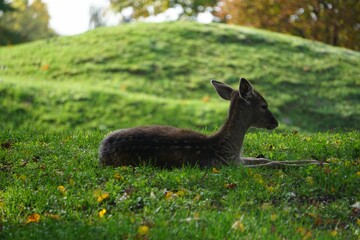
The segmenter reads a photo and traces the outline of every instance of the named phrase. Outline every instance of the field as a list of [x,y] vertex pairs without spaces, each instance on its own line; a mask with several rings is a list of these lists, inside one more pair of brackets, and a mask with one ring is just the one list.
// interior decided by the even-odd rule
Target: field
[[[158,24],[138,23],[109,28],[101,28],[78,36],[54,38],[21,45],[0,48],[0,239],[42,239],[47,238],[86,239],[240,239],[357,239],[360,234],[360,194],[360,81],[360,53],[298,38],[254,29],[215,24],[204,25],[190,22],[175,22]],[[228,166],[217,169],[190,168],[163,170],[148,166],[109,168],[98,168],[98,144],[107,133],[116,129],[141,125],[162,124],[193,129],[205,133],[216,131],[226,118],[228,104],[217,96],[209,81],[213,78],[236,87],[240,76],[248,79],[263,94],[281,125],[276,131],[251,130],[246,137],[242,155],[255,157],[261,155],[275,160],[319,159],[328,165],[275,169],[250,169]]]

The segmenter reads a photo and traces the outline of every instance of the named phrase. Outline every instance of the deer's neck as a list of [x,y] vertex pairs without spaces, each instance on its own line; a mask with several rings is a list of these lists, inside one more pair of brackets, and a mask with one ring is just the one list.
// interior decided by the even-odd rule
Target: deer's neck
[[213,135],[215,141],[220,154],[226,158],[229,163],[233,161],[240,161],[240,153],[244,138],[247,131],[250,126],[250,119],[248,115],[241,105],[240,107],[240,101],[237,99],[233,99],[231,102],[229,111],[228,116],[225,123],[219,131]]

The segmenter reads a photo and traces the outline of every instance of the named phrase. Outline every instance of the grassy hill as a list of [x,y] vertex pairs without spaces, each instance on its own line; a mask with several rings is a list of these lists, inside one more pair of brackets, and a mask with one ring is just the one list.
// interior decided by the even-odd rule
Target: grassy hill
[[[360,110],[360,53],[298,38],[264,31],[218,24],[205,25],[187,22],[157,24],[139,23],[99,29],[72,37],[61,37],[10,47],[0,48],[0,239],[359,239],[360,211],[356,206],[360,199]],[[239,76],[248,78],[265,97],[281,124],[280,129],[271,132],[264,130],[247,133],[243,149],[244,155],[256,157],[260,155],[276,160],[317,159],[329,164],[318,166],[291,167],[282,169],[252,169],[230,166],[213,169],[185,168],[170,170],[159,169],[149,166],[98,168],[98,143],[111,130],[139,125],[167,124],[210,132],[219,127],[225,119],[228,103],[219,99],[208,80],[216,79],[238,87]]]
[[28,125],[45,127],[49,129],[74,128],[80,127],[85,128],[107,130],[144,124],[168,124],[184,127],[213,129],[221,125],[226,114],[227,104],[219,99],[209,83],[211,79],[223,81],[236,87],[240,76],[249,79],[268,101],[271,109],[279,119],[283,129],[288,127],[310,131],[319,131],[337,128],[360,128],[360,94],[359,90],[360,62],[360,53],[294,37],[253,29],[217,24],[206,25],[186,22],[157,24],[139,23],[99,29],[81,35],[70,37],[59,37],[12,47],[0,48],[0,122],[2,128],[14,128]]

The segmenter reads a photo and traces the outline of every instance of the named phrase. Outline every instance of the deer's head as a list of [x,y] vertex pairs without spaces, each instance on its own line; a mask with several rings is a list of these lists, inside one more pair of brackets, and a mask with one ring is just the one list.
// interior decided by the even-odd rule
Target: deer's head
[[211,82],[217,92],[223,99],[231,101],[236,107],[235,111],[240,114],[236,114],[241,118],[247,120],[249,127],[265,128],[270,130],[274,129],[278,126],[278,122],[268,108],[268,104],[267,103],[260,93],[255,90],[250,83],[245,78],[241,78],[240,81],[239,89],[235,90],[229,86],[223,83],[213,80]]

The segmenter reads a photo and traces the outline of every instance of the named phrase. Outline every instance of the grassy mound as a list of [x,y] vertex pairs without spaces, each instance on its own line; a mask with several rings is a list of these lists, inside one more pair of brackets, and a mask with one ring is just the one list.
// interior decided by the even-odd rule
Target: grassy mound
[[359,98],[360,53],[298,38],[259,30],[216,24],[205,25],[187,22],[154,24],[140,23],[100,29],[72,37],[60,37],[13,47],[0,48],[0,84],[1,101],[0,120],[3,127],[18,127],[28,124],[27,119],[31,118],[31,125],[44,126],[55,129],[63,126],[72,128],[81,127],[97,129],[111,129],[143,124],[169,124],[184,127],[213,129],[221,125],[227,110],[227,105],[218,98],[209,83],[210,78],[223,81],[236,87],[240,76],[248,78],[265,97],[284,128],[290,127],[310,131],[329,130],[337,127],[358,129],[360,120]]

